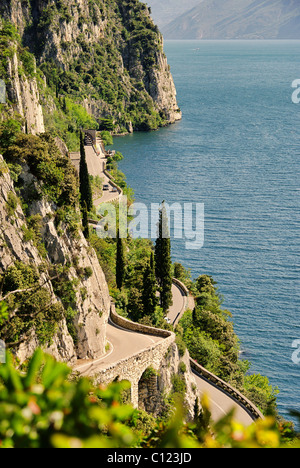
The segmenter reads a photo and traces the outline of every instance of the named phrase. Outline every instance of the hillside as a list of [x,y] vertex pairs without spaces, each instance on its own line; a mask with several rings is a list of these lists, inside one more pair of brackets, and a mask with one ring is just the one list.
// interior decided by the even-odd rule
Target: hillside
[[[100,219],[93,204],[103,187],[101,176],[89,177],[87,163],[82,128],[110,130],[97,135],[110,141],[112,133],[152,130],[181,118],[174,85],[163,49],[162,36],[150,18],[148,8],[135,0],[2,0],[0,7],[0,290],[0,448],[7,448],[183,448],[255,446],[276,447],[285,445],[285,431],[291,437],[290,425],[279,427],[276,418],[276,391],[261,375],[247,375],[250,363],[240,360],[239,345],[229,313],[221,308],[222,302],[213,279],[205,274],[193,281],[182,264],[172,264],[166,248],[155,249],[152,241],[128,236],[124,239],[102,238],[91,226]],[[176,329],[164,319],[166,311],[157,304],[164,292],[162,286],[159,295],[158,274],[154,271],[163,250],[163,277],[185,283],[180,286],[183,301],[186,286],[196,302],[193,311],[187,310]],[[116,163],[122,156],[118,152],[107,159],[107,169],[131,205],[133,195]],[[232,409],[233,394],[235,407],[247,416],[247,428],[242,428]],[[73,164],[69,153],[78,148],[80,140],[80,175]],[[209,380],[220,396],[200,399]],[[272,417],[258,420],[253,429],[248,429],[248,423],[261,414],[253,404]],[[88,212],[85,195],[91,185],[91,204]],[[222,419],[216,422],[213,407],[222,410]],[[242,396],[220,379],[233,385],[247,397]],[[229,407],[222,402],[227,387]],[[89,145],[95,159],[100,163],[99,154]],[[190,356],[208,368],[204,369],[194,361],[192,369]]]
[[[134,130],[152,130],[180,119],[181,114],[176,101],[176,91],[163,49],[162,37],[149,15],[147,7],[136,0],[109,1],[99,0],[33,0],[26,2],[20,2],[16,0],[3,0],[0,6],[0,14],[3,19],[14,24],[21,36],[22,44],[34,55],[42,81],[44,75],[49,88],[54,91],[55,98],[68,98],[84,107],[88,113],[94,117],[97,123],[117,133],[130,132]],[[48,127],[53,127],[54,123],[49,114],[59,110],[59,102],[47,102],[44,97],[44,113],[48,119]],[[57,118],[59,124],[62,118]]]
[[[115,132],[137,129],[149,130],[172,122],[178,116],[174,85],[162,48],[161,36],[150,19],[147,8],[135,0],[119,2],[109,1],[68,1],[38,0],[29,2],[5,1],[0,5],[0,77],[6,87],[5,100],[0,103],[0,240],[0,267],[1,297],[8,297],[6,315],[12,318],[5,323],[0,316],[0,337],[7,343],[11,343],[20,362],[26,360],[37,346],[41,345],[59,359],[69,363],[104,353],[106,344],[106,326],[110,309],[110,299],[108,285],[96,254],[83,234],[77,174],[67,155],[68,151],[78,148],[80,128],[98,128],[105,125]],[[14,289],[23,293],[13,294]],[[28,295],[27,289],[35,292]]]
[[[167,39],[300,39],[300,3],[296,0],[205,0],[199,4],[162,27],[163,36]],[[156,15],[164,13],[156,11]]]

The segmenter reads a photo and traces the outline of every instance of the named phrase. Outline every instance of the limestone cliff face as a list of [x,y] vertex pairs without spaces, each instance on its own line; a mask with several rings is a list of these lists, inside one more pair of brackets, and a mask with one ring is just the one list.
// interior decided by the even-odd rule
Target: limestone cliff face
[[16,112],[24,119],[26,131],[33,134],[43,133],[45,130],[42,107],[40,103],[40,97],[38,89],[37,82],[35,77],[29,77],[24,74],[20,75],[19,71],[23,64],[15,51],[12,58],[8,60],[8,72],[7,91],[8,99],[12,102],[12,106],[15,112]]
[[194,410],[196,401],[198,397],[197,386],[195,379],[190,367],[190,356],[187,350],[183,357],[180,356],[178,349],[174,342],[170,347],[167,354],[161,364],[158,382],[158,390],[162,393],[166,393],[172,389],[174,375],[178,375],[184,384],[185,386],[184,404],[187,412],[186,416],[187,420],[191,420],[195,417]]
[[[16,0],[2,0],[0,7],[0,14],[16,25],[24,43],[35,55],[37,63],[41,67],[49,82],[55,80],[59,93],[72,95],[92,113],[99,121],[104,118],[113,118],[116,131],[149,130],[180,120],[182,116],[177,103],[175,86],[163,49],[163,38],[152,21],[148,8],[137,0],[68,0],[36,0],[29,2],[20,2]],[[56,66],[56,70],[54,79],[53,71]]]
[[[86,242],[81,233],[75,238],[57,232],[54,222],[54,206],[43,200],[33,202],[30,206],[30,215],[38,215],[41,222],[41,229],[42,239],[46,249],[46,258],[42,257],[39,251],[32,241],[24,239],[24,229],[27,225],[26,218],[19,201],[13,213],[8,213],[7,207],[12,197],[17,200],[13,182],[9,174],[9,170],[0,155],[0,266],[0,274],[4,273],[9,267],[18,261],[31,266],[42,272],[40,276],[41,287],[46,287],[51,295],[51,302],[60,302],[61,298],[55,295],[50,276],[51,268],[56,265],[71,265],[68,269],[67,273],[63,280],[70,283],[76,279],[76,298],[73,306],[75,313],[73,321],[77,337],[76,343],[68,330],[66,319],[62,319],[57,325],[57,329],[54,337],[46,350],[57,358],[73,365],[77,359],[92,358],[105,353],[106,337],[106,328],[110,307],[110,299],[107,284],[102,270],[99,264],[95,253]],[[13,349],[21,362],[29,358],[35,348],[40,346],[34,328],[28,338]],[[23,181],[23,187],[35,181],[24,165],[21,177]],[[78,271],[88,271],[88,275],[84,274],[78,275]]]
[[164,54],[158,52],[157,59],[158,66],[154,68],[149,72],[148,85],[149,93],[157,105],[159,109],[161,109],[167,117],[167,119],[171,124],[181,119],[182,115],[177,103],[176,94],[176,90],[173,79],[170,73],[169,66],[166,58]]

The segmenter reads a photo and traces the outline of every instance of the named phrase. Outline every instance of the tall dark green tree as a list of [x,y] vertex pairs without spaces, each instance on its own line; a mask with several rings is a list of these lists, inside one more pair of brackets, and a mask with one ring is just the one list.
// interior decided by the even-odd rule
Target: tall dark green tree
[[80,190],[81,202],[81,206],[84,210],[84,203],[86,203],[86,208],[88,212],[92,210],[93,206],[93,199],[91,186],[86,159],[84,144],[84,138],[82,130],[80,133],[80,156],[79,179]]
[[158,234],[155,245],[155,268],[157,280],[160,288],[160,305],[165,313],[167,312],[172,304],[172,286],[171,263],[171,243],[168,224],[168,220],[166,208],[164,202],[163,202],[159,213]]
[[116,280],[117,288],[121,290],[124,282],[125,274],[125,263],[124,248],[123,239],[119,237],[121,236],[119,235],[119,231],[118,229],[117,237],[117,241],[116,262]]
[[86,203],[84,200],[83,206],[81,212],[82,210],[82,221],[83,233],[86,239],[90,238],[89,237],[89,226],[88,215]]
[[144,272],[143,279],[143,285],[142,298],[144,315],[149,315],[147,316],[154,317],[156,307],[158,303],[158,299],[156,294],[157,290],[157,286],[155,273],[154,256],[153,252],[151,252],[150,261],[146,267]]

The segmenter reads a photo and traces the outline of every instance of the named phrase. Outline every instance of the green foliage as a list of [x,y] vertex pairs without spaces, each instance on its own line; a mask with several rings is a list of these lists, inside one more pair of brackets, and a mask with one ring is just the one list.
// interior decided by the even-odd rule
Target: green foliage
[[28,49],[23,49],[20,53],[20,58],[26,75],[30,77],[32,77],[35,75],[36,69],[35,59],[34,55],[30,53]]
[[74,382],[68,380],[71,370],[64,364],[55,362],[54,359],[37,350],[30,361],[26,374],[16,371],[11,356],[7,355],[6,364],[0,366],[0,439],[2,448],[64,448],[121,447],[134,446],[136,438],[133,432],[125,425],[126,421],[132,417],[134,410],[131,406],[121,406],[119,402],[119,394],[126,384],[114,384],[107,389],[95,389],[88,380],[84,379]]
[[110,133],[110,132],[105,130],[101,132],[101,138],[103,141],[104,146],[109,146],[113,144],[113,139]]
[[[80,155],[79,178],[80,200],[82,210],[92,211],[93,207],[93,200],[91,184],[89,176],[84,145],[84,141],[83,132],[80,132]],[[86,230],[86,225],[85,228]]]
[[277,415],[276,406],[276,397],[279,392],[277,388],[274,389],[270,384],[268,378],[259,374],[254,374],[250,375],[246,375],[244,381],[245,394],[251,401],[255,401],[256,405],[260,407],[263,413],[267,415],[276,416]]
[[111,132],[114,131],[114,124],[113,119],[107,119],[101,118],[99,124],[100,130]]
[[[5,364],[0,365],[0,439],[2,448],[156,448],[167,449],[176,448],[279,448],[300,447],[299,440],[291,428],[278,425],[274,419],[269,417],[246,428],[235,422],[234,414],[230,413],[215,423],[211,419],[209,400],[204,396],[201,402],[201,411],[189,425],[184,422],[184,412],[180,403],[170,419],[155,420],[143,412],[133,409],[131,405],[123,403],[124,395],[130,387],[128,382],[113,383],[107,387],[95,387],[87,378],[71,379],[71,369],[65,364],[57,362],[37,348],[24,372],[17,371],[11,354],[7,354]],[[183,391],[182,381],[173,381],[176,391]]]
[[19,61],[18,72],[20,76],[24,75],[29,78],[33,78],[35,76],[36,70],[35,58],[28,48],[24,48],[21,44],[21,39],[16,27],[8,21],[3,21],[0,17],[0,74],[1,78],[7,80],[8,78],[8,60],[11,60],[15,52]]
[[146,266],[143,277],[143,289],[142,293],[143,309],[144,314],[149,316],[154,317],[156,310],[156,308],[158,301],[156,294],[157,290],[157,285],[156,281],[155,272],[154,257],[153,252],[151,252],[150,261],[148,265]]
[[72,164],[68,158],[61,155],[56,145],[53,137],[48,134],[43,134],[38,136],[19,133],[16,137],[14,143],[7,146],[3,153],[5,160],[11,163],[27,163],[31,171],[41,183],[41,189],[44,194],[50,201],[54,201],[59,206],[67,206],[76,207],[78,200],[78,185],[76,172]]
[[15,25],[9,22],[2,19],[1,18],[0,29],[0,35],[1,39],[3,38],[7,38],[11,40],[14,40],[19,41],[20,39],[17,29]]
[[15,211],[18,205],[18,199],[14,193],[10,191],[8,194],[8,199],[6,205],[6,210],[9,217],[13,217],[15,213]]
[[229,312],[221,308],[222,300],[218,293],[215,281],[209,275],[201,275],[194,282],[193,289],[195,294],[196,304],[194,311],[187,311],[180,321],[179,336],[185,342],[191,357],[211,372],[240,390],[244,394],[265,414],[276,415],[276,400],[277,390],[272,388],[267,378],[253,375],[248,377],[250,365],[247,361],[239,360],[239,343],[231,321]]
[[156,275],[160,289],[160,304],[164,312],[167,312],[172,302],[172,294],[171,290],[172,286],[171,263],[171,246],[166,209],[164,203],[163,203],[159,213],[159,217],[158,236],[155,245],[155,261]]
[[123,240],[120,236],[118,231],[117,239],[116,256],[116,284],[118,289],[121,290],[124,282],[125,272],[125,262],[124,249]]
[[84,237],[87,239],[89,238],[89,222],[87,208],[86,202],[84,200],[83,204],[82,213],[82,225]]
[[0,336],[7,344],[7,346],[12,347],[26,340],[33,330],[38,338],[40,344],[50,344],[57,328],[57,324],[63,317],[63,311],[62,306],[58,303],[53,303],[49,290],[41,286],[39,279],[39,273],[34,267],[18,261],[5,271],[2,280],[2,296],[5,300],[6,304],[6,320],[0,320]]
[[83,106],[75,102],[70,98],[64,96],[62,106],[65,111],[71,118],[76,124],[77,129],[97,129],[98,125],[94,117],[89,114]]
[[28,216],[27,220],[27,226],[23,225],[22,228],[24,236],[24,242],[32,241],[37,248],[39,252],[42,257],[46,257],[47,253],[42,240],[41,230],[42,226],[42,219],[41,215],[33,215],[29,217]]
[[10,118],[0,123],[0,151],[2,152],[12,145],[15,144],[17,137],[20,134],[21,130],[21,124],[19,121]]

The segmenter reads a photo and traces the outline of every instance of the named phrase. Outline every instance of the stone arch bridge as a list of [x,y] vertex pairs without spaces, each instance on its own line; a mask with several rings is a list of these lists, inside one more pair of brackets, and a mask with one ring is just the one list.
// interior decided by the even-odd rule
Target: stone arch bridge
[[[150,368],[158,372],[161,368],[162,363],[170,347],[175,341],[175,334],[169,331],[154,328],[142,325],[128,320],[116,314],[114,304],[112,304],[111,309],[110,320],[108,326],[108,341],[113,333],[120,335],[119,341],[122,342],[124,352],[121,351],[121,356],[109,362],[109,359],[103,360],[100,358],[75,367],[74,370],[79,372],[82,375],[87,375],[92,378],[95,384],[108,384],[116,380],[120,381],[125,380],[129,381],[131,385],[131,402],[134,407],[139,407],[139,397],[141,380],[145,371]],[[136,351],[132,353],[127,353],[126,348],[133,339],[136,343]]]

